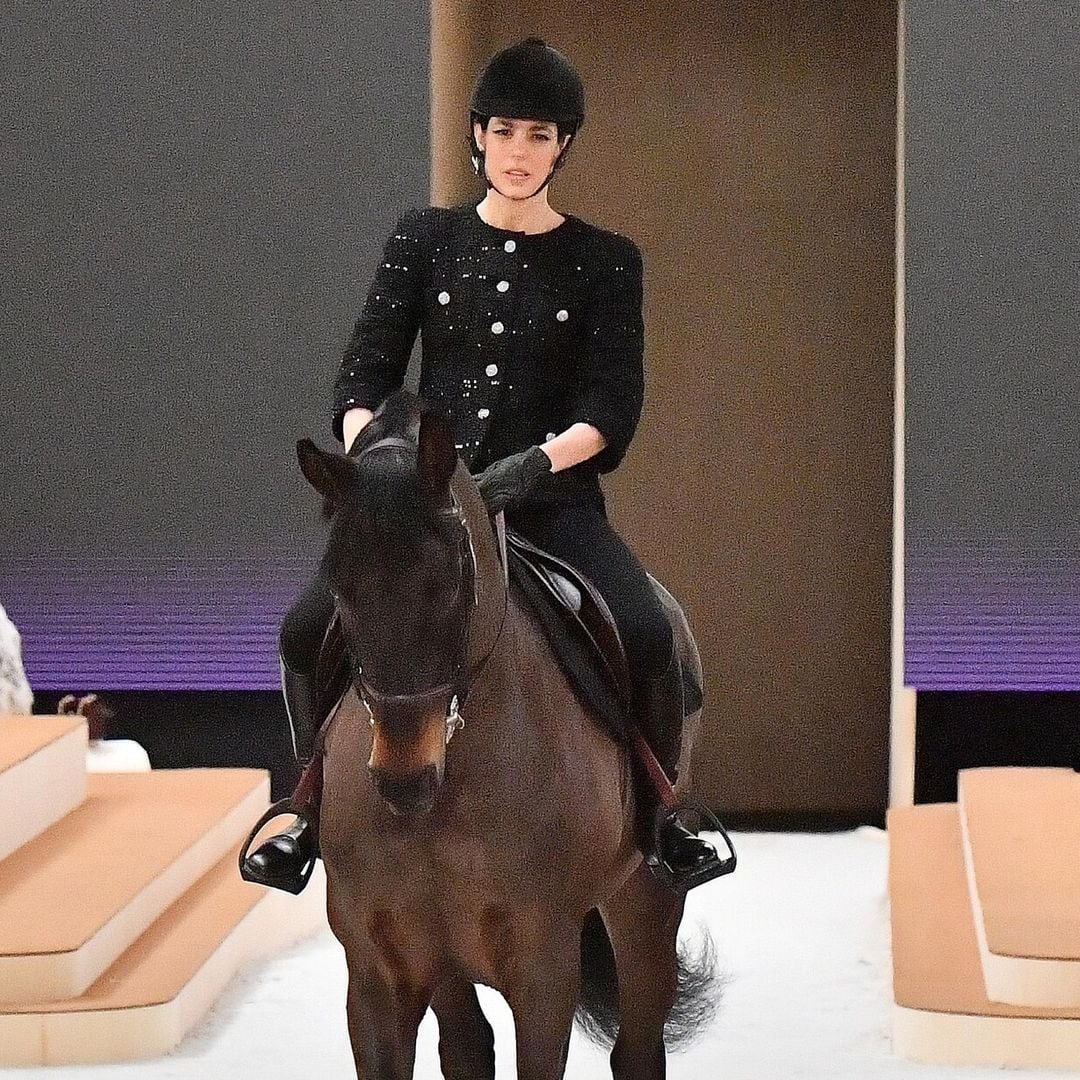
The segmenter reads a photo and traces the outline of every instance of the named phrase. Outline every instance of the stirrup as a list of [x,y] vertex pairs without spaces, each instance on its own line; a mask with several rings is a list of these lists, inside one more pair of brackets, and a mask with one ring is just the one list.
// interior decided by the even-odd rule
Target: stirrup
[[[299,877],[291,879],[264,874],[250,865],[249,861],[250,849],[259,833],[267,823],[279,816],[296,813],[291,799],[283,799],[270,806],[254,826],[240,849],[238,857],[239,872],[242,879],[249,882],[286,891],[295,895],[300,893],[307,885],[313,873],[318,856],[317,843],[312,854],[303,867]],[[313,823],[309,823],[311,827],[315,827]]]
[[[736,869],[737,856],[728,832],[714,814],[706,807],[698,803],[687,803],[671,809],[659,807],[654,820],[651,850],[645,854],[645,860],[655,877],[679,896],[683,896],[692,889],[716,878],[730,874]],[[678,821],[697,835],[703,826],[722,835],[729,854],[695,871],[676,871],[659,855],[661,831],[672,821]],[[681,820],[684,815],[697,815],[697,828],[688,827]]]

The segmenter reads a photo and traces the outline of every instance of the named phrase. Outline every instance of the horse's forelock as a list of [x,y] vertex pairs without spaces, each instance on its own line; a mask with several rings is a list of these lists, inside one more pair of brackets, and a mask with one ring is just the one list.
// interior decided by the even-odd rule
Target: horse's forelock
[[[418,455],[399,445],[369,452],[382,438],[401,438],[414,443],[418,433],[417,425],[426,408],[420,398],[408,391],[402,390],[388,396],[348,450],[357,465],[358,482],[343,500],[325,508],[332,527],[326,553],[328,565],[344,574],[361,559],[373,557],[372,545],[384,549],[393,558],[397,549],[435,533],[451,541],[454,537],[441,505],[426,491],[419,475]],[[454,485],[471,483],[466,467],[459,460]]]
[[442,532],[443,523],[435,505],[424,491],[417,475],[415,458],[401,447],[368,454],[357,462],[359,482],[342,501],[333,506],[327,553],[329,564],[343,573],[361,559],[369,559],[381,549],[385,549],[390,558],[395,558],[403,545],[418,543],[433,532]]

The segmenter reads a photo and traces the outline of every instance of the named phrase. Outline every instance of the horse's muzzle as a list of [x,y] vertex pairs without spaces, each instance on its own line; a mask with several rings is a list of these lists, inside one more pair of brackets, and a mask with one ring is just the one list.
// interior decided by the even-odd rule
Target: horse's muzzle
[[406,814],[425,814],[432,810],[441,780],[439,770],[435,764],[430,764],[420,771],[404,775],[399,775],[376,768],[370,768],[372,780],[379,794],[395,812]]

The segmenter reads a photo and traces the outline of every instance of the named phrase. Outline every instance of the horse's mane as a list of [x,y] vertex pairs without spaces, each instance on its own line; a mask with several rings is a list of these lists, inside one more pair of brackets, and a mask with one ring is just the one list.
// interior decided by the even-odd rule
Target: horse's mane
[[349,451],[349,455],[354,457],[380,438],[391,436],[409,439],[415,443],[416,439],[416,429],[425,406],[421,399],[409,391],[403,389],[390,394],[375,412],[371,421],[358,435]]

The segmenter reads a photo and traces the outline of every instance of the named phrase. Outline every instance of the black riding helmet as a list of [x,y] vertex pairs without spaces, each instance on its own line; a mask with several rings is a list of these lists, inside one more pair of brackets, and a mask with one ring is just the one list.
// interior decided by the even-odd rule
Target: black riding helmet
[[544,189],[561,166],[584,119],[585,109],[585,93],[582,79],[567,58],[540,38],[531,37],[498,53],[489,61],[477,82],[470,105],[469,143],[474,171],[491,188],[484,163],[484,157],[475,140],[473,124],[478,122],[485,126],[491,117],[548,121],[556,124],[560,139],[568,133],[571,138],[556,160],[551,172],[534,194]]

